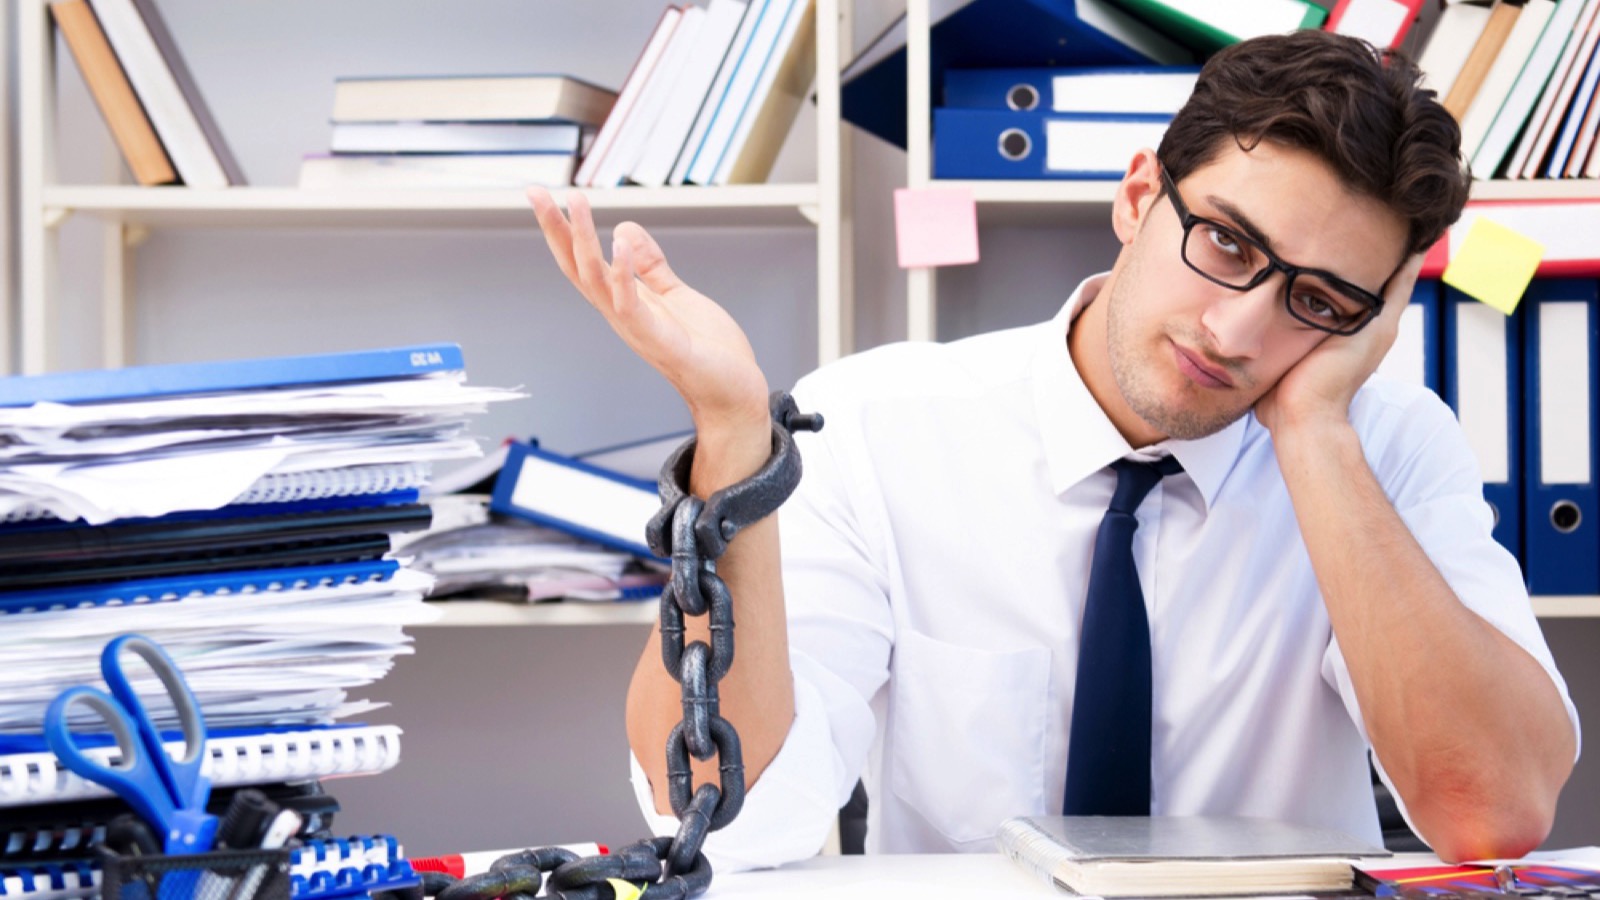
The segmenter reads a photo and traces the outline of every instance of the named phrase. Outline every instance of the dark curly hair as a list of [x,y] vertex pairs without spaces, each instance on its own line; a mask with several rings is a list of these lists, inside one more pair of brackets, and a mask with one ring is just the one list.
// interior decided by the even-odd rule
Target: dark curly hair
[[1438,102],[1434,91],[1421,87],[1421,72],[1403,54],[1376,50],[1363,40],[1312,30],[1302,30],[1243,41],[1219,51],[1204,65],[1191,98],[1172,120],[1157,153],[1175,182],[1216,158],[1228,139],[1247,151],[1263,140],[1306,150],[1325,160],[1351,189],[1378,200],[1409,223],[1409,254],[1429,247],[1458,219],[1469,193],[1470,175],[1460,156],[1460,127]]

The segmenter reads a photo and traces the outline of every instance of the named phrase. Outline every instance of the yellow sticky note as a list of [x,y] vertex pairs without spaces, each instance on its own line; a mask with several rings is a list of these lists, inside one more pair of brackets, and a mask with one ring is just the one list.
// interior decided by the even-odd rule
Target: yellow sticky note
[[638,900],[642,893],[642,889],[628,882],[614,878],[607,878],[607,882],[613,888],[616,900]]
[[899,188],[894,193],[898,263],[901,268],[918,268],[970,264],[979,260],[976,206],[972,191],[968,188],[946,187],[931,187],[918,189]]
[[1441,277],[1445,283],[1509,316],[1514,312],[1536,271],[1544,252],[1543,244],[1479,214],[1472,222],[1464,239],[1454,251]]

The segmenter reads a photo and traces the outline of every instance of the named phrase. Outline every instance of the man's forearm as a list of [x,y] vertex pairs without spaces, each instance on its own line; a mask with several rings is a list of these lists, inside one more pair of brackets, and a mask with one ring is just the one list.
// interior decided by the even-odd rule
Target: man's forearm
[[[783,603],[777,520],[775,514],[745,529],[730,543],[716,567],[732,593],[736,627],[734,661],[718,687],[721,714],[740,734],[747,784],[753,784],[781,747],[793,719],[793,695]],[[668,734],[683,718],[681,687],[662,665],[659,627],[653,629],[630,684],[626,715],[629,744],[651,782],[658,812],[670,813],[664,752]],[[771,453],[771,423],[764,417],[732,427],[700,429],[690,487],[692,495],[703,498],[758,471]],[[685,617],[685,645],[695,640],[709,641],[706,616]],[[696,783],[720,783],[716,758],[704,763],[692,760]]]
[[1535,659],[1460,602],[1404,523],[1368,467],[1355,431],[1344,421],[1274,435],[1277,455],[1341,651],[1348,666],[1370,738],[1423,837],[1445,859],[1520,855],[1536,846],[1549,831],[1556,798],[1572,767],[1575,737],[1555,686]]

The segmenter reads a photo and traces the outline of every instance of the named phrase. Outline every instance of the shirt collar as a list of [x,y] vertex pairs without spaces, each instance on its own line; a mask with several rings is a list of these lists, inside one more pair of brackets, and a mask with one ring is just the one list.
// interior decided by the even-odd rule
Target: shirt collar
[[[1084,479],[1135,451],[1116,429],[1087,388],[1071,359],[1067,336],[1078,313],[1098,295],[1109,274],[1101,272],[1082,281],[1050,323],[1041,326],[1032,365],[1036,414],[1054,492],[1060,495]],[[1177,457],[1200,492],[1208,509],[1242,450],[1250,418],[1248,414],[1217,433],[1197,440],[1167,440],[1147,449],[1164,450]]]

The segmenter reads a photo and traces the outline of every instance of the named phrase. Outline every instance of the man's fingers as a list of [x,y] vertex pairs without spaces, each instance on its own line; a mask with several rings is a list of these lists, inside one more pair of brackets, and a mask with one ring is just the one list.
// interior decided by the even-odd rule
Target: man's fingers
[[598,304],[604,302],[609,306],[609,269],[603,257],[591,209],[586,198],[579,192],[573,191],[568,193],[568,206],[572,230],[573,255],[577,276],[574,280],[592,302]]
[[572,251],[572,237],[569,223],[548,190],[536,186],[527,188],[526,194],[541,227],[541,231],[556,262],[565,277],[577,285],[576,271]]
[[680,286],[681,282],[669,266],[660,247],[644,228],[633,222],[625,222],[617,226],[614,233],[616,245],[627,245],[631,252],[632,265],[639,277],[650,290],[663,295]]

